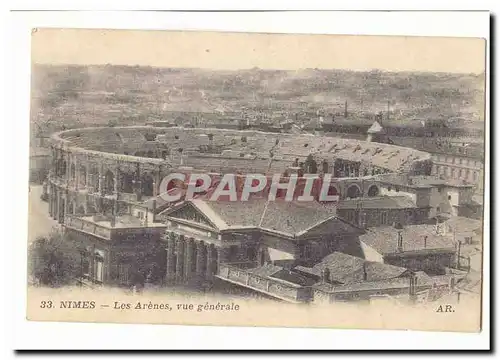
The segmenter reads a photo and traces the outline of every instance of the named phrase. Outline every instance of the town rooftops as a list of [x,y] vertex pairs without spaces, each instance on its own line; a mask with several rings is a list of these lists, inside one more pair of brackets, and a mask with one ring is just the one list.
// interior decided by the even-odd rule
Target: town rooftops
[[416,204],[410,197],[406,196],[382,196],[380,197],[376,197],[360,198],[344,200],[340,201],[337,208],[339,210],[352,210],[361,208],[364,209],[404,209],[417,208]]
[[330,274],[329,276],[330,280],[342,284],[346,284],[370,281],[375,281],[391,279],[401,276],[407,272],[407,269],[387,264],[375,262],[367,261],[361,258],[339,252],[335,252],[328,255],[320,262],[316,264],[311,268],[301,267],[295,267],[298,271],[315,275],[319,278],[324,270],[328,269]]
[[[361,282],[348,284],[334,285],[322,282],[313,285],[313,288],[327,293],[348,293],[358,291],[382,291],[392,289],[409,289],[410,285],[410,277],[398,277],[390,279],[368,282]],[[433,276],[429,276],[422,272],[416,272],[417,284],[418,288],[431,288],[435,286],[439,287],[448,286],[453,275]]]
[[452,179],[440,179],[439,177],[422,175],[420,176],[409,176],[397,174],[385,174],[381,175],[377,175],[377,179],[380,183],[411,188],[420,188],[445,187],[473,188],[475,185],[466,183],[460,180]]
[[[403,247],[402,252],[434,251],[438,250],[447,251],[455,251],[455,243],[452,234],[441,235],[437,233],[435,225],[425,225],[410,225],[403,227],[401,231]],[[397,230],[391,226],[385,226],[383,227],[378,227],[367,230],[366,233],[360,236],[360,241],[374,250],[383,255],[389,255],[399,253],[397,237]]]

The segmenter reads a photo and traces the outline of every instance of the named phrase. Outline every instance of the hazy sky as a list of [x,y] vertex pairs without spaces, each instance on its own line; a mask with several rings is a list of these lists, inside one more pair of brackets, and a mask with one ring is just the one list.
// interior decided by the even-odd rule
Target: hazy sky
[[378,69],[392,71],[426,71],[468,73],[480,73],[484,71],[485,63],[485,41],[481,39],[464,38],[410,37],[377,36],[297,35],[234,33],[115,30],[39,29],[32,36],[32,59],[34,63],[51,64],[79,64],[83,65],[96,64],[146,65],[162,67],[187,67],[221,69],[237,69],[254,67],[289,70],[304,68],[330,68],[360,70]]

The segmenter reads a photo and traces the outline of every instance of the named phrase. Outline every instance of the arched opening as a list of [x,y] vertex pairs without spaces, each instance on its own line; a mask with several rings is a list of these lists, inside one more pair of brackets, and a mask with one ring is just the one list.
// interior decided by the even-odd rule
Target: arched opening
[[108,170],[105,175],[104,182],[104,193],[107,194],[113,194],[114,190],[114,182],[115,184],[114,174],[109,170]]
[[71,164],[70,169],[70,180],[75,180],[76,175],[76,171],[75,164]]
[[121,191],[125,193],[134,193],[134,184],[133,179],[134,181],[134,175],[132,174],[127,173],[123,173],[121,179]]
[[347,198],[348,198],[352,199],[360,197],[361,193],[360,187],[356,185],[352,185],[348,187],[347,192]]
[[85,167],[86,166],[81,165],[79,170],[80,174],[79,179],[79,185],[84,186],[86,186],[87,171]]
[[374,197],[379,195],[379,188],[375,185],[373,185],[369,187],[368,192],[368,196],[370,197]]
[[90,170],[90,184],[89,184],[91,188],[94,192],[98,190],[98,170],[96,166],[92,166]]
[[66,174],[66,170],[67,164],[66,166],[66,161],[62,159],[61,161],[60,159],[60,171],[59,175],[62,176],[64,176]]
[[156,157],[155,156],[154,152],[151,150],[147,152],[147,157],[152,158]]
[[92,204],[88,204],[87,207],[87,214],[96,214],[97,212],[96,207]]
[[329,172],[329,165],[327,161],[328,160],[323,160],[322,165],[322,170],[324,174],[330,173]]
[[76,214],[79,215],[81,215],[85,214],[85,209],[83,205],[80,205],[76,210]]
[[153,196],[154,190],[153,191],[154,188],[153,183],[154,181],[151,175],[147,174],[145,174],[142,179],[142,194],[145,196]]
[[76,210],[76,204],[75,202],[71,202],[69,207],[68,212],[70,214],[74,214]]

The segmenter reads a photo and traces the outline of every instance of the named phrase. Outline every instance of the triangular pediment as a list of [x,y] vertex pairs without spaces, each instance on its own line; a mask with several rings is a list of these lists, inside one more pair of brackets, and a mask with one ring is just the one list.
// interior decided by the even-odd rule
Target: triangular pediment
[[194,223],[202,225],[206,227],[209,227],[215,230],[218,230],[214,223],[210,219],[191,203],[184,203],[182,206],[169,213],[168,216],[170,218],[177,219]]

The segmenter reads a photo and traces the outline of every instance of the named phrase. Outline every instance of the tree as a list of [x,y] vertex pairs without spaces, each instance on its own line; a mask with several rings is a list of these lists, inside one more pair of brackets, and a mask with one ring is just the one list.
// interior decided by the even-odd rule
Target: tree
[[68,237],[59,232],[54,232],[46,236],[37,238],[30,246],[28,255],[29,259],[30,273],[40,285],[55,287],[65,285],[71,284],[75,278],[79,276],[80,268],[80,255],[76,246]]

